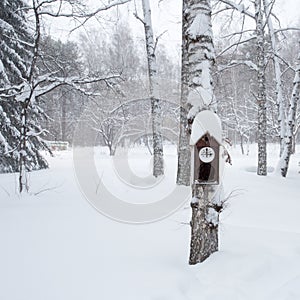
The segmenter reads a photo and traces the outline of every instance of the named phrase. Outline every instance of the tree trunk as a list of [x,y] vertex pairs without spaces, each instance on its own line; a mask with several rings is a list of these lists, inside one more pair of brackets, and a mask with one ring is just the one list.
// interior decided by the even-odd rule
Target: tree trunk
[[267,153],[266,142],[267,128],[266,105],[266,99],[265,76],[265,55],[264,44],[265,40],[263,18],[261,0],[255,0],[255,17],[256,23],[257,45],[257,65],[258,69],[257,73],[258,83],[258,92],[257,96],[258,108],[258,130],[257,134],[258,150],[258,159],[257,174],[263,176],[267,175]]
[[21,194],[24,190],[28,191],[29,188],[28,183],[26,172],[26,156],[27,136],[27,111],[26,102],[23,102],[22,105],[23,106],[21,112],[21,128],[20,132],[21,132],[20,138],[19,155],[19,191]]
[[293,133],[292,144],[291,154],[295,154],[296,150],[296,135],[294,134]]
[[66,133],[67,117],[66,104],[66,100],[64,94],[61,98],[62,103],[61,110],[61,137],[62,141],[66,141]]
[[265,16],[267,18],[267,22],[270,38],[272,48],[273,52],[273,57],[275,74],[276,86],[276,101],[278,109],[278,120],[279,130],[280,152],[281,156],[283,151],[284,146],[285,128],[285,109],[283,96],[282,81],[281,77],[282,73],[279,58],[279,48],[277,43],[272,21],[271,17],[271,5],[269,0],[263,0]]
[[112,156],[114,156],[115,152],[113,146],[110,144],[108,144],[109,151],[109,155]]
[[178,151],[178,157],[177,180],[177,184],[180,185],[190,186],[190,171],[191,157],[189,143],[190,138],[189,127],[187,116],[190,106],[187,102],[188,100],[188,67],[187,36],[187,24],[185,12],[185,7],[186,3],[183,1],[182,22],[182,55],[181,78],[181,88],[180,111],[180,128]]
[[290,101],[288,114],[287,123],[285,142],[284,148],[280,161],[281,176],[286,177],[288,170],[289,165],[290,157],[292,154],[293,141],[293,137],[294,129],[296,121],[296,116],[297,106],[299,101],[300,91],[300,53],[299,51],[298,59],[295,76],[293,83],[293,87],[291,99]]
[[243,135],[241,133],[240,138],[240,142],[241,152],[243,156],[245,154],[244,149]]
[[[189,82],[188,97],[188,103],[191,107],[188,113],[188,119],[190,124],[193,122],[194,118],[199,111],[206,109],[215,110],[215,106],[213,90],[212,71],[215,59],[211,21],[211,0],[184,0],[183,2],[185,21],[187,24],[187,41],[186,45],[187,49]],[[202,262],[214,252],[218,250],[218,224],[217,220],[212,226],[207,217],[213,213],[218,217],[219,212],[215,210],[212,204],[215,200],[216,190],[219,186],[200,186],[192,184],[192,190],[193,198],[191,206],[192,208],[191,233],[190,254],[189,263],[194,264]]]
[[208,219],[209,209],[211,208],[209,198],[213,196],[209,192],[209,186],[198,186],[193,189],[193,200],[191,204],[192,211],[191,228],[191,238],[190,251],[189,264],[193,265],[202,262],[210,256],[214,252],[218,251],[218,223],[212,224]]
[[[300,127],[298,125],[296,129],[294,128],[293,139],[293,145],[292,154],[295,154],[296,153],[296,149],[297,141],[299,130]],[[297,123],[297,120],[294,121]],[[295,127],[297,125],[293,126]]]
[[27,179],[26,170],[27,149],[28,129],[28,111],[34,96],[34,74],[38,57],[39,46],[40,40],[40,18],[37,6],[37,2],[33,1],[33,7],[35,19],[35,33],[33,53],[32,59],[30,67],[28,71],[28,76],[26,79],[27,83],[30,88],[29,96],[22,100],[21,121],[20,140],[19,149],[19,191],[21,194],[24,190],[29,191],[29,184]]
[[146,46],[148,65],[150,91],[151,109],[152,121],[153,143],[153,175],[157,177],[164,174],[163,147],[161,128],[161,107],[159,98],[159,94],[157,76],[157,69],[155,51],[155,47],[156,45],[154,41],[151,17],[151,11],[150,7],[149,0],[142,0],[144,18],[143,22],[144,26],[146,42]]

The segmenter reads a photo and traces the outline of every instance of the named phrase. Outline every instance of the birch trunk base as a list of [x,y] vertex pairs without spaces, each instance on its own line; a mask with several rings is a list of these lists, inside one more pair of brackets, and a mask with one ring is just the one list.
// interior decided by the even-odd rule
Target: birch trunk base
[[209,203],[208,198],[208,191],[207,187],[203,186],[199,186],[193,189],[194,196],[198,197],[199,201],[191,203],[192,210],[191,229],[191,238],[190,251],[189,264],[192,265],[203,262],[205,260],[214,252],[218,251],[218,225],[213,226],[207,222],[207,215]]

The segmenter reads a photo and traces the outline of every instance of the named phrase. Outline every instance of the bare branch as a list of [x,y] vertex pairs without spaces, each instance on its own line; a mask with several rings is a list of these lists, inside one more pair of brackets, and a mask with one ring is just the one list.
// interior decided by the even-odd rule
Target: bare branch
[[[61,10],[61,3],[58,10],[55,14],[50,10],[48,11],[44,10],[44,11],[39,12],[41,13],[39,14],[46,15],[53,17],[73,17],[78,18],[89,19],[93,17],[99,13],[100,12],[105,11],[116,6],[124,4],[129,2],[132,0],[116,0],[112,1],[108,4],[102,6],[91,12],[87,12],[84,10],[80,11],[82,12],[77,12],[73,11],[70,13],[62,13]],[[47,0],[44,4],[48,2]],[[53,1],[51,0],[51,1],[49,3]]]
[[154,51],[155,53],[156,49],[159,39],[169,30],[165,30],[165,31],[160,34],[160,35],[156,37],[156,39],[154,47]]
[[256,39],[256,37],[253,37],[249,38],[245,40],[235,43],[232,44],[226,48],[217,55],[216,56],[217,59],[219,57],[229,50],[234,47],[241,44],[246,43],[252,40]]
[[139,16],[138,15],[136,11],[133,15],[134,15],[136,19],[137,19],[141,22],[142,22],[143,25],[145,25],[145,23],[143,19]]
[[247,29],[249,30],[244,30],[239,32],[235,32],[224,36],[220,36],[220,38],[231,38],[235,36],[236,35],[241,35],[248,32],[253,32],[256,30],[254,29]]
[[289,27],[285,28],[282,28],[274,30],[275,34],[285,31],[300,31],[300,28],[298,27]]

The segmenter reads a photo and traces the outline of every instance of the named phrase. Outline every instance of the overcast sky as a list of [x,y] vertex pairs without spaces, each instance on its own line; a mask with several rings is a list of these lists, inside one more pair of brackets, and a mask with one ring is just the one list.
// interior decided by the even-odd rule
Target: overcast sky
[[281,20],[287,23],[285,24],[294,24],[298,22],[299,24],[300,20],[300,0],[277,0],[279,5],[278,6],[278,10],[280,14]]

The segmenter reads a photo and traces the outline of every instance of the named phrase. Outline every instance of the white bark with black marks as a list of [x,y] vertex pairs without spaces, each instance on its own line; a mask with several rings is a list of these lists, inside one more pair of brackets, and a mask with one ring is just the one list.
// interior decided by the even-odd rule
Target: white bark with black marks
[[267,143],[266,139],[267,133],[267,125],[266,106],[265,67],[265,53],[264,44],[265,40],[264,27],[262,5],[261,0],[255,0],[255,16],[256,24],[257,46],[257,65],[258,69],[257,74],[258,89],[257,93],[258,113],[258,128],[257,133],[258,153],[258,157],[257,174],[263,176],[267,175]]
[[[211,20],[211,0],[183,0],[185,20],[187,23],[186,35],[187,41],[184,45],[187,49],[188,66],[187,67],[189,76],[188,103],[191,107],[188,113],[188,121],[191,125],[198,112],[207,109],[215,111],[215,103],[213,89],[212,74],[212,70],[215,60]],[[191,238],[189,264],[196,264],[202,262],[214,252],[218,250],[218,219],[221,206],[211,204],[217,202],[216,198],[218,186],[206,186],[192,185],[193,200],[191,204],[192,211],[191,228]],[[212,224],[212,211],[214,216],[214,221]]]
[[289,110],[288,112],[287,123],[285,141],[283,152],[280,161],[281,176],[286,177],[288,170],[290,158],[293,152],[293,138],[294,130],[296,122],[296,115],[300,94],[300,52],[299,50],[298,60],[297,64],[296,71],[293,83],[293,87],[291,99],[289,105]]
[[179,126],[180,132],[179,136],[178,153],[177,185],[181,185],[190,186],[190,176],[191,168],[190,170],[191,158],[189,142],[190,136],[187,114],[191,106],[187,103],[188,99],[188,82],[189,76],[187,42],[188,44],[187,28],[186,11],[185,7],[186,3],[184,1],[183,5],[182,16],[182,49],[181,84],[180,112],[180,122]]
[[212,71],[215,61],[215,54],[213,40],[211,18],[211,9],[210,0],[192,1],[194,0],[185,0],[187,4],[186,17],[188,25],[187,31],[188,41],[187,45],[188,53],[189,87],[188,103],[192,106],[188,114],[188,118],[192,121],[198,112],[204,109],[209,109],[216,110],[213,89]]
[[199,186],[193,188],[193,200],[191,204],[192,210],[192,218],[190,223],[191,227],[191,234],[190,251],[189,264],[193,265],[202,262],[210,256],[214,252],[218,251],[218,234],[219,212],[211,205],[210,198],[214,197],[214,188],[211,186],[201,186],[197,185]]
[[142,4],[144,17],[143,21],[145,33],[148,68],[150,91],[151,109],[152,121],[153,143],[153,176],[157,177],[164,174],[163,146],[161,127],[161,115],[162,115],[160,102],[159,97],[159,89],[157,77],[157,68],[155,52],[156,44],[154,40],[153,33],[151,16],[151,12],[149,0],[142,0]]
[[285,128],[285,110],[283,93],[282,73],[280,64],[279,47],[278,42],[276,39],[275,31],[273,25],[271,17],[271,8],[272,6],[269,0],[263,0],[264,10],[265,16],[267,20],[268,29],[270,38],[272,50],[273,51],[272,56],[274,62],[274,66],[276,85],[276,101],[278,109],[278,120],[279,130],[280,152],[281,156],[283,151],[284,146]]

